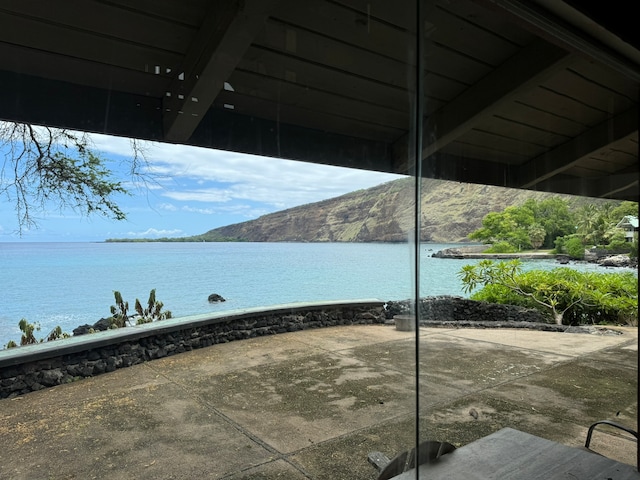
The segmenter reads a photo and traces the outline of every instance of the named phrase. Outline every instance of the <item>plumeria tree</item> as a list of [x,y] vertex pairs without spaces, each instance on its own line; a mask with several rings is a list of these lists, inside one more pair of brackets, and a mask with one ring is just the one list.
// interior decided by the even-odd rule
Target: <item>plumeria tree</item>
[[483,287],[470,298],[498,303],[511,303],[533,307],[546,311],[557,325],[562,325],[568,315],[575,322],[622,322],[633,324],[637,322],[637,307],[638,287],[637,278],[629,272],[619,274],[611,273],[580,272],[570,268],[557,268],[549,271],[541,270],[522,271],[522,263],[518,260],[503,262],[494,262],[490,260],[483,260],[475,265],[465,265],[458,274],[463,284],[464,292],[469,293],[479,287]]

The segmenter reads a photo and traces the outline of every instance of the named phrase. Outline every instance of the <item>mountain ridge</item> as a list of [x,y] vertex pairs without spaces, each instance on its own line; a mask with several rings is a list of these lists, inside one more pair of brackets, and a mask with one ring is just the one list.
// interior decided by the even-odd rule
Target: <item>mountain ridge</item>
[[[407,177],[362,190],[264,215],[256,219],[216,228],[195,236],[145,241],[237,241],[262,242],[406,242],[413,233],[415,196],[415,179]],[[489,212],[500,211],[511,205],[518,205],[531,198],[538,200],[554,197],[566,199],[573,208],[588,202],[604,203],[612,201],[490,186],[429,179],[423,179],[421,185],[421,240],[426,242],[453,243],[468,241],[467,235],[481,226],[483,217]]]

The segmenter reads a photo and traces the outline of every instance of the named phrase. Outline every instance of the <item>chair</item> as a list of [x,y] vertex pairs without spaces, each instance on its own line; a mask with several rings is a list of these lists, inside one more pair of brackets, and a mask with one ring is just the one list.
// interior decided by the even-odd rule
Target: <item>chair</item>
[[608,425],[624,431],[634,436],[637,442],[638,437],[638,433],[632,429],[615,422],[608,420],[602,420],[592,424],[589,428],[587,434],[585,445],[586,449],[593,452],[590,448],[591,439],[596,427],[599,425]]
[[443,455],[451,452],[457,448],[451,444],[446,442],[430,441],[424,441],[418,447],[418,454],[416,459],[416,448],[402,452],[390,460],[387,456],[380,452],[371,452],[368,456],[368,461],[380,472],[376,480],[388,480],[404,472],[412,469],[419,465],[427,464],[434,462]]

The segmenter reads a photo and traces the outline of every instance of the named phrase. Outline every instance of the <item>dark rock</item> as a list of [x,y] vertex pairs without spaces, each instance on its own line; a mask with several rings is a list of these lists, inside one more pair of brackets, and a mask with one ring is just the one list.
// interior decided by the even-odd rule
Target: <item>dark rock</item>
[[102,318],[92,325],[86,324],[79,326],[73,330],[73,335],[76,336],[82,335],[97,331],[103,331],[107,330],[111,328],[112,322],[111,318]]
[[76,336],[82,335],[90,333],[91,329],[92,329],[92,325],[86,324],[79,326],[72,331],[73,335]]
[[215,303],[224,302],[226,301],[221,295],[214,293],[210,295],[209,294],[208,299],[209,303]]
[[42,385],[47,386],[52,386],[59,385],[64,375],[60,369],[55,369],[51,370],[46,370],[42,372],[39,381]]
[[96,331],[103,331],[107,330],[111,328],[112,320],[109,318],[102,318],[96,322],[93,326],[93,330]]

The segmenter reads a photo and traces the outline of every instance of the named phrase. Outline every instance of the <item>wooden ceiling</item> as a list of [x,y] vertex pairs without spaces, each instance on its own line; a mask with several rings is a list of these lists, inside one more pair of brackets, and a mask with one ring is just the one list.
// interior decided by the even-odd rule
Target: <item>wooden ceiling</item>
[[[640,53],[638,47],[565,2],[554,0],[443,0],[422,2],[422,22],[417,22],[416,0],[3,0],[0,7],[0,117],[4,119],[306,161],[398,173],[414,173],[416,113],[422,111],[422,176],[588,196],[638,200],[638,93],[640,89]],[[424,38],[422,59],[418,63],[416,38]],[[423,68],[423,85],[417,89],[416,68]],[[424,92],[424,104],[418,108],[416,92]]]

